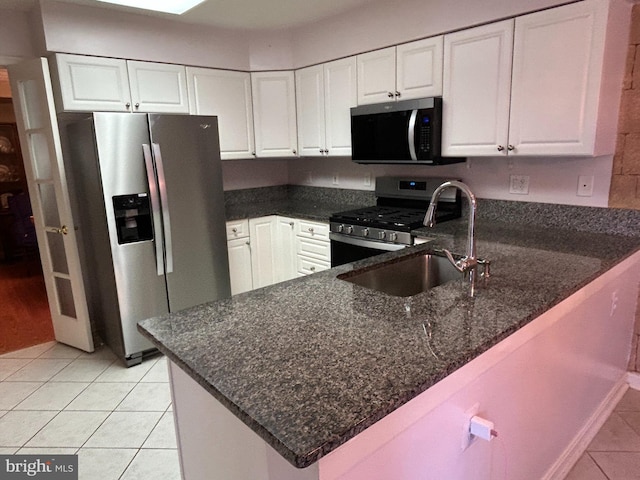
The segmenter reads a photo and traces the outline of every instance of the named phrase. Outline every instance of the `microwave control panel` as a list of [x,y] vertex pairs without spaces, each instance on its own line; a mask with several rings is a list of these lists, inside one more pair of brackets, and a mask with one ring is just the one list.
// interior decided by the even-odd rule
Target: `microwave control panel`
[[418,158],[429,158],[432,147],[432,132],[431,117],[428,113],[418,117],[417,134],[418,144],[416,149]]

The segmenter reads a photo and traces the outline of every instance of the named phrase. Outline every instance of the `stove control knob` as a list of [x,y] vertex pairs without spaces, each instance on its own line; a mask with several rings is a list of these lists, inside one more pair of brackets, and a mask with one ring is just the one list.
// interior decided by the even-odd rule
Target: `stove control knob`
[[341,233],[344,231],[344,224],[340,224],[341,225],[338,225],[337,230],[340,234]]
[[348,234],[352,234],[353,232],[353,227],[351,226],[347,226],[346,229],[346,233]]
[[383,240],[384,240],[386,236],[386,232],[384,231],[380,231],[378,234],[378,239]]
[[362,232],[363,236],[365,237],[369,236],[369,230],[368,228],[364,228]]
[[389,235],[389,240],[395,242],[397,239],[397,233],[393,232],[392,231]]

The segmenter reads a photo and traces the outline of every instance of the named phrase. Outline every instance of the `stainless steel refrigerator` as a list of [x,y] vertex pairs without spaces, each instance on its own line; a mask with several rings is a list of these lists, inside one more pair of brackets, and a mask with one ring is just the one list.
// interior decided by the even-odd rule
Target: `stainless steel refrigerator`
[[217,118],[200,116],[102,112],[86,114],[64,114],[59,120],[75,225],[77,231],[92,326],[100,338],[129,366],[139,363],[146,354],[155,353],[153,345],[137,331],[137,321],[230,296],[230,289]]

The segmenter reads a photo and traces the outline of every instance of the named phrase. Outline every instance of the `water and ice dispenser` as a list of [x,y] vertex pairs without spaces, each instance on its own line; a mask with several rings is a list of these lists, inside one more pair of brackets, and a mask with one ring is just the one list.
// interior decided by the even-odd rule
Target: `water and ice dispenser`
[[123,244],[153,240],[153,233],[151,212],[148,193],[137,193],[139,194],[122,195],[112,197],[115,215],[118,243]]

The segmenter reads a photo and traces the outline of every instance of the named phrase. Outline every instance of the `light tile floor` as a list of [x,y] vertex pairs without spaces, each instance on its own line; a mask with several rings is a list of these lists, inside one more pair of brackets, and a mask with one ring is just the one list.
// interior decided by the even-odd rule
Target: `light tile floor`
[[125,368],[106,347],[90,354],[55,342],[44,344],[0,356],[0,454],[79,454],[79,480],[137,480],[148,479],[181,480],[169,388],[166,358],[159,356],[153,357],[134,367]]
[[565,480],[640,480],[640,391],[629,389],[625,394],[612,413]]

